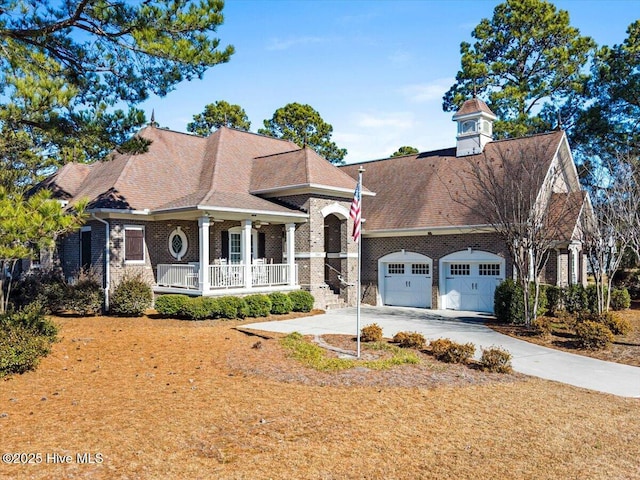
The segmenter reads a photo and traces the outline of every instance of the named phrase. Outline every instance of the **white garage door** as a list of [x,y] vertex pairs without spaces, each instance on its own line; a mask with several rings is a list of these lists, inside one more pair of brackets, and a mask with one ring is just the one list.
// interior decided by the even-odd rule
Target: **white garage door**
[[432,279],[431,264],[426,262],[395,262],[393,263],[383,263],[384,277],[383,303],[386,305],[431,308]]
[[467,261],[457,261],[444,263],[446,277],[445,286],[445,308],[456,310],[462,310],[488,312],[494,312],[494,293],[497,286],[504,278],[503,263],[494,261],[473,262]]

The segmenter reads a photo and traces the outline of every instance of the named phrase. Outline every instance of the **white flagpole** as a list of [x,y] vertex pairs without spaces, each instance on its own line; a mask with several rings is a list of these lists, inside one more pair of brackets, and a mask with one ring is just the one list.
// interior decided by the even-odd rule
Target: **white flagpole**
[[357,358],[360,358],[361,354],[361,330],[360,326],[361,314],[361,256],[362,234],[362,175],[365,170],[362,166],[359,170],[360,202],[360,233],[358,239],[358,250],[357,267],[358,271],[357,278],[357,302],[356,306],[357,340]]

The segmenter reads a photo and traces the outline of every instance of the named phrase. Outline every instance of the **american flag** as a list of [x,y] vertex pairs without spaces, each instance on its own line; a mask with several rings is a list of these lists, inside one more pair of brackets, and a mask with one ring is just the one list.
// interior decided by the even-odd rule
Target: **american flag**
[[359,181],[355,187],[354,196],[351,206],[350,211],[350,216],[354,222],[352,236],[355,243],[359,242],[360,235],[361,231],[361,186]]

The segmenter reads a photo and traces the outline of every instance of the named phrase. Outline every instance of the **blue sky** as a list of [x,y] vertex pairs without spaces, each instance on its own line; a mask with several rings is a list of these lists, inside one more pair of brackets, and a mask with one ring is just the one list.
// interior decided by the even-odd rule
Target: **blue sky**
[[[310,104],[334,128],[333,139],[339,146],[348,150],[347,163],[386,157],[403,145],[411,145],[422,151],[451,147],[455,142],[455,126],[451,120],[452,113],[442,112],[442,95],[452,85],[460,64],[459,46],[462,41],[471,41],[471,31],[482,18],[490,18],[499,1],[479,0],[415,0],[409,1],[323,0],[227,0],[224,10],[225,22],[217,31],[222,45],[233,44],[236,50],[229,63],[212,67],[202,79],[182,83],[164,98],[151,98],[142,105],[148,116],[154,108],[156,120],[161,126],[185,132],[187,123],[209,103],[224,100],[243,107],[252,123],[251,130],[255,131],[279,108],[291,102]],[[557,7],[569,11],[571,24],[600,44],[613,45],[625,40],[627,26],[640,16],[640,0],[564,0],[554,2]]]

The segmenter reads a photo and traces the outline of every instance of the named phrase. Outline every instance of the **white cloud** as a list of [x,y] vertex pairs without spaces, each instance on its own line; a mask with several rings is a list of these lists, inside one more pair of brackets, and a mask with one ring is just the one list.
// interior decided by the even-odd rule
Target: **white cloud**
[[266,47],[267,50],[275,51],[276,50],[286,50],[295,46],[315,44],[324,43],[329,41],[329,39],[325,37],[309,36],[303,36],[299,37],[290,37],[285,39],[281,38],[272,38],[269,42]]
[[401,89],[401,92],[408,97],[411,102],[422,103],[437,100],[441,100],[446,91],[454,84],[455,80],[454,78],[440,78],[427,83],[407,85]]

